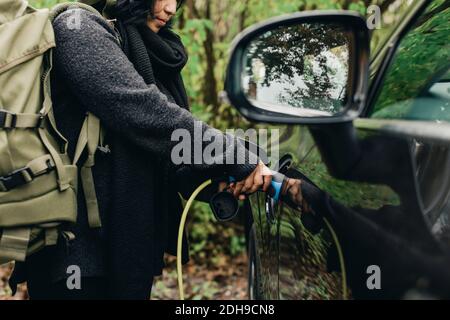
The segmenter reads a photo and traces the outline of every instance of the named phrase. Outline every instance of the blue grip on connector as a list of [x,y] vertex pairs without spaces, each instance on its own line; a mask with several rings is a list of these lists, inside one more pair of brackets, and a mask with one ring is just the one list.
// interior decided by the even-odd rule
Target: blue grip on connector
[[273,181],[272,179],[271,184],[271,186],[274,190],[273,195],[271,197],[277,202],[279,198],[283,183],[281,182]]
[[[283,183],[283,180],[284,176],[276,172],[273,172],[273,179],[271,182],[271,186],[272,190],[270,190],[270,196],[277,202],[279,199]],[[229,179],[229,183],[232,183],[236,181],[235,177],[230,176]]]

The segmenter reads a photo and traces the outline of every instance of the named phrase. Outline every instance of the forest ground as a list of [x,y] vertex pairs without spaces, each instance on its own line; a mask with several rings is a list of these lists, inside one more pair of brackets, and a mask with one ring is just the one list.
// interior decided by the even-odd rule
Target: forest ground
[[[186,299],[230,300],[239,299],[247,299],[247,258],[245,253],[241,253],[239,256],[232,257],[222,254],[214,265],[200,264],[196,264],[195,259],[191,259],[189,263],[183,267],[184,276],[185,296]],[[179,298],[176,270],[176,260],[172,257],[167,257],[167,266],[162,276],[156,277],[153,285],[152,294],[152,299],[163,300]],[[12,270],[12,265],[4,265],[0,267],[0,300],[23,300],[28,299],[26,284],[20,285],[15,296],[11,296],[11,291],[7,284],[10,275]]]

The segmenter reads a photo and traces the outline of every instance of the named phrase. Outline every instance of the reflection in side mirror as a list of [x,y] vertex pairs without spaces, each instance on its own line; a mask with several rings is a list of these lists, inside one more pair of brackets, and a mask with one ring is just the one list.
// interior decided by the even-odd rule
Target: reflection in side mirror
[[244,55],[244,68],[242,74],[242,84],[246,97],[256,106],[270,111],[281,112],[304,117],[321,117],[332,116],[342,111],[345,107],[348,94],[350,34],[341,25],[316,23],[306,23],[298,25],[282,26],[264,33],[249,43]]
[[299,123],[308,124],[345,122],[355,119],[363,108],[367,93],[369,45],[369,34],[364,18],[357,13],[346,11],[311,11],[282,16],[260,23],[245,30],[234,41],[225,83],[227,95],[230,101],[243,115],[252,120],[276,123]]

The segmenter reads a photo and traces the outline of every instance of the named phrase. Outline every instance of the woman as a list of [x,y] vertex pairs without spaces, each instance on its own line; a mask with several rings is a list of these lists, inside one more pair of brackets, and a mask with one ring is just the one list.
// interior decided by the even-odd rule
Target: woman
[[[246,165],[197,164],[176,166],[170,160],[171,151],[176,142],[171,140],[172,131],[182,128],[188,130],[194,138],[195,120],[188,110],[188,101],[180,73],[187,61],[187,55],[179,37],[168,27],[180,4],[176,0],[132,1],[119,0],[112,11],[117,18],[116,28],[120,33],[121,43],[117,41],[116,30],[105,20],[85,10],[71,9],[58,16],[54,23],[57,47],[53,53],[52,93],[55,115],[60,130],[69,142],[69,155],[73,157],[77,138],[86,112],[91,112],[100,119],[107,132],[106,140],[110,148],[110,152],[97,152],[93,171],[96,191],[103,227],[99,229],[89,229],[84,196],[81,188],[78,195],[79,214],[76,225],[67,227],[76,235],[76,239],[67,243],[59,241],[57,247],[50,247],[32,256],[23,264],[18,264],[10,283],[14,287],[16,283],[27,281],[31,299],[145,299],[149,297],[154,276],[162,273],[164,252],[174,253],[181,209],[178,194],[180,181],[184,183],[183,188],[192,190],[203,180],[211,176],[232,175],[239,181],[234,188],[235,196],[253,192],[262,187],[267,188],[270,183],[270,176],[263,181],[263,165],[257,166],[249,163],[247,151],[238,142],[232,146],[228,143],[235,138],[215,131],[215,139],[227,146],[222,154],[216,154],[217,163],[225,163],[230,153],[236,159],[245,152]],[[80,19],[79,28],[70,27],[73,17]],[[201,124],[202,132],[211,129],[205,124]],[[184,263],[189,258],[186,250],[183,254]],[[77,283],[76,276],[81,276],[81,282]],[[97,8],[101,8],[104,3],[97,3]],[[207,142],[196,141],[204,146]],[[214,192],[218,186],[208,192]]]

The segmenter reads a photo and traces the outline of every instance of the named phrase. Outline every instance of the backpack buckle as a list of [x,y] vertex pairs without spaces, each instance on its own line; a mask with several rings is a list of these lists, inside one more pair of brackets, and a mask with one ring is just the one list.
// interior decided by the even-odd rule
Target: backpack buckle
[[101,146],[100,144],[97,148],[98,150],[104,154],[108,154],[112,152],[111,151],[109,147],[109,145]]
[[[4,128],[11,129],[15,128],[17,120],[17,115],[14,113],[10,112],[6,110],[1,110],[0,108],[0,128]],[[10,125],[6,127],[7,120],[9,115],[11,117],[11,121]]]
[[4,127],[6,123],[6,112],[2,110],[0,110],[0,127]]
[[37,124],[37,128],[43,128],[45,127],[45,123],[46,117],[44,115],[40,114],[39,119]]
[[25,167],[14,171],[9,174],[4,176],[0,176],[0,187],[3,186],[4,191],[8,191],[10,190],[28,183],[32,180],[33,180],[33,174],[29,168]]

